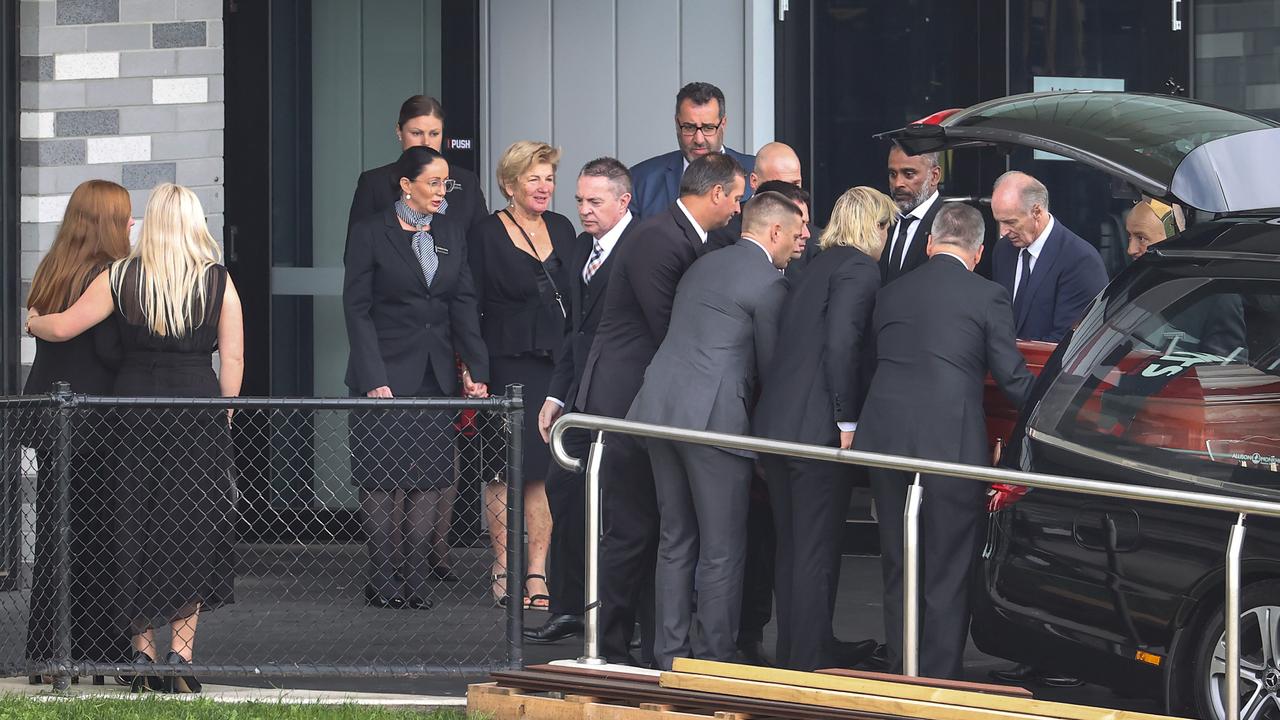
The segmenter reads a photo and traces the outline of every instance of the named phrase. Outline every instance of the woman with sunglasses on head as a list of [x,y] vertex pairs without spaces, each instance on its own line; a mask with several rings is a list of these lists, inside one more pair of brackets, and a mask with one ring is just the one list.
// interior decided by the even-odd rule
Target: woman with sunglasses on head
[[[498,184],[509,205],[472,226],[468,239],[485,341],[490,353],[491,385],[496,389],[521,383],[526,399],[523,444],[523,470],[526,524],[529,537],[528,569],[525,578],[525,607],[547,611],[550,599],[545,576],[545,564],[550,541],[551,517],[544,482],[551,453],[538,432],[539,398],[546,398],[553,367],[553,353],[562,346],[566,325],[566,307],[560,291],[569,287],[562,258],[573,257],[577,238],[573,226],[566,216],[550,211],[560,151],[545,143],[522,141],[511,144],[499,161],[496,172]],[[492,590],[499,605],[506,592],[506,477],[486,467],[485,507],[494,553]]]
[[[454,351],[462,358],[461,386],[467,397],[487,396],[488,353],[480,333],[476,296],[469,266],[465,227],[448,212],[445,186],[451,170],[443,157],[430,147],[416,146],[405,150],[397,164],[400,194],[394,205],[355,223],[348,235],[343,300],[350,349],[346,383],[352,394],[374,398],[451,396],[459,389]],[[368,552],[366,603],[374,607],[429,609],[428,576],[438,576],[431,561],[441,496],[454,485],[453,415],[412,410],[354,412],[349,416],[353,482],[360,488],[361,511]],[[402,527],[409,550],[402,563],[397,561]]]
[[[118,566],[110,550],[109,536],[111,499],[107,447],[102,443],[104,427],[81,426],[71,460],[69,577],[72,660],[109,663],[124,662],[130,657],[128,636],[112,623],[110,608]],[[35,272],[27,305],[41,314],[60,313],[75,303],[92,281],[112,263],[129,254],[129,232],[133,225],[129,193],[121,185],[103,180],[89,180],[78,186],[71,196],[54,241]],[[39,465],[36,499],[36,539],[27,644],[27,662],[37,663],[54,659],[57,653],[57,588],[55,572],[56,486],[47,470],[54,465],[51,433],[41,425],[42,436],[33,440]],[[114,323],[102,322],[69,342],[54,343],[37,338],[35,356],[23,393],[31,396],[50,392],[55,382],[66,381],[73,392],[95,395],[111,395],[121,359],[120,339]]]
[[[172,627],[167,664],[180,666],[191,663],[199,614],[234,601],[234,489],[231,484],[230,415],[227,411],[172,407],[124,409],[115,414],[111,441],[118,447],[114,531],[120,566],[117,617],[133,638],[134,664],[147,664],[159,657],[152,628],[165,622]],[[128,256],[97,277],[77,302],[64,312],[43,315],[30,311],[28,329],[39,338],[55,342],[68,341],[111,316],[120,332],[124,357],[114,385],[115,395],[134,397],[233,397],[239,394],[243,371],[243,320],[239,297],[221,261],[221,249],[209,233],[201,203],[191,190],[165,182],[151,192],[137,244]],[[134,691],[163,688],[180,693],[200,692],[200,683],[190,674],[158,678],[139,675],[134,678]],[[219,352],[219,373],[213,371],[212,352]]]

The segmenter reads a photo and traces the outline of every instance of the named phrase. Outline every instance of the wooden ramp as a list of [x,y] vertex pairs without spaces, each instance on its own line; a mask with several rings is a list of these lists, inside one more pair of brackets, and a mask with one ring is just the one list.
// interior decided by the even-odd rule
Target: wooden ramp
[[788,720],[814,720],[830,718],[913,718],[931,720],[1159,720],[1163,716],[1037,700],[1022,688],[912,678],[844,670],[825,670],[809,673],[679,658],[672,672],[655,673],[622,666],[580,667],[570,663],[532,666],[525,670],[492,673],[493,682],[468,687],[468,712],[503,720],[684,720],[781,718]]

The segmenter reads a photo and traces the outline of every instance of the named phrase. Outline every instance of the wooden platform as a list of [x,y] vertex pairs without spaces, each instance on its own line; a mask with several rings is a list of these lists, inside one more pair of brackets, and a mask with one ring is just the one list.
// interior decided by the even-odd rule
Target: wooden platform
[[491,682],[469,686],[467,712],[487,715],[497,720],[596,720],[606,718],[624,720],[746,720],[750,718],[781,718],[789,720],[814,720],[830,718],[917,718],[932,720],[1162,720],[1162,716],[1038,700],[1021,688],[917,679],[841,670],[808,673],[694,660],[677,660],[673,672],[656,673],[615,666],[593,668],[562,664],[533,666],[525,670],[493,673]]

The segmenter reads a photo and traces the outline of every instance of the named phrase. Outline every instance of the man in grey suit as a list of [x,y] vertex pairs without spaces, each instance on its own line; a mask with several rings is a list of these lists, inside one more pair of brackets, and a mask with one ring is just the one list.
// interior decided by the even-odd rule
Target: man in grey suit
[[[935,215],[928,238],[928,261],[879,290],[872,320],[876,349],[875,368],[854,441],[856,450],[978,465],[989,464],[983,403],[985,377],[989,372],[1014,406],[1021,408],[1033,380],[1016,345],[1009,297],[1002,287],[971,272],[981,257],[985,227],[979,211],[958,203],[948,203]],[[986,486],[977,482],[941,476],[924,476],[921,517],[921,676],[960,679],[969,623],[968,585],[971,566],[978,549]],[[913,478],[906,472],[872,468],[869,473],[878,512],[882,557],[885,626],[891,668],[901,661],[903,590],[903,513],[907,488]]]
[[[742,237],[737,243],[697,260],[682,278],[675,297],[669,329],[650,366],[626,419],[690,429],[748,434],[759,368],[766,366],[774,350],[778,314],[787,289],[782,273],[804,231],[801,213],[794,203],[779,193],[767,192],[755,196],[744,208]],[[660,669],[669,670],[676,656],[727,661],[738,659],[735,641],[740,615],[752,454],[652,439],[648,444],[654,475],[660,524],[656,578],[657,635],[653,654]],[[697,632],[691,637],[694,592],[697,596]]]

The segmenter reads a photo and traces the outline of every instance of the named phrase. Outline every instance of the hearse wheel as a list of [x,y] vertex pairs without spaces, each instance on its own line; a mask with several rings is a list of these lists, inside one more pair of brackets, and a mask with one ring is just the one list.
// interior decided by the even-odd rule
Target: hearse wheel
[[[1241,720],[1280,720],[1280,580],[1267,580],[1251,584],[1241,590],[1239,707]],[[1220,607],[1202,628],[1195,657],[1194,676],[1194,693],[1197,715],[1205,720],[1225,720],[1224,698],[1226,657],[1223,611]]]

